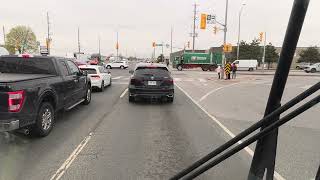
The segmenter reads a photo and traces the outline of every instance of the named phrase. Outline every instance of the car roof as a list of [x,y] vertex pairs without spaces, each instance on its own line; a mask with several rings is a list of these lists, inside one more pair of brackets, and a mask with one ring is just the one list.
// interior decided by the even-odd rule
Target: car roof
[[158,63],[139,63],[136,65],[136,69],[138,67],[146,67],[150,66],[155,67],[168,67],[166,65]]

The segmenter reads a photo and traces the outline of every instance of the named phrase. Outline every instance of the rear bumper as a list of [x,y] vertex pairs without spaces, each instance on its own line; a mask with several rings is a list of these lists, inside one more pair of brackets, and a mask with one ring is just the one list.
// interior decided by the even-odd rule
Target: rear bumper
[[160,89],[135,89],[129,88],[129,96],[133,97],[148,98],[156,98],[169,97],[174,97],[174,89],[158,90]]
[[12,131],[18,129],[19,129],[20,125],[19,120],[12,119],[10,120],[1,120],[0,123],[0,132]]

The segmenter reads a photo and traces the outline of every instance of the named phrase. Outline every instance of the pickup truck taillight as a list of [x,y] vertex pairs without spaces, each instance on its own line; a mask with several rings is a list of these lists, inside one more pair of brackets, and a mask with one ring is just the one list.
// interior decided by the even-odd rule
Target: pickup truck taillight
[[21,110],[22,106],[25,96],[24,92],[22,89],[21,91],[9,92],[7,92],[8,96],[8,111],[11,112],[19,112]]

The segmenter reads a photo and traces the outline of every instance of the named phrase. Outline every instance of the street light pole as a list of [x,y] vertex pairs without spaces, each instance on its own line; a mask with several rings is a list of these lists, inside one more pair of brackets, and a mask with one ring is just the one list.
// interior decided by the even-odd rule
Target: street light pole
[[[227,25],[228,9],[228,0],[226,0],[226,4],[225,15],[224,32],[224,38],[223,45],[225,45],[227,40]],[[226,54],[223,50],[223,56],[222,67],[223,69],[226,62]],[[221,77],[223,80],[224,76],[224,73],[222,73]]]
[[237,60],[239,60],[239,56],[240,42],[240,38],[241,24],[241,16],[243,9],[243,8],[246,4],[243,3],[239,12],[239,18],[238,22],[239,20],[238,29],[238,35],[237,50]]

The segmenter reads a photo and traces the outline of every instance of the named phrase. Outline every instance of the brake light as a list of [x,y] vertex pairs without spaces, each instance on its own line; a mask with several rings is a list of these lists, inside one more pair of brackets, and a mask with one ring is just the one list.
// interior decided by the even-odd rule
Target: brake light
[[139,79],[131,78],[130,83],[132,85],[140,85],[141,83],[141,81]]
[[32,55],[28,54],[24,53],[26,54],[22,54],[18,55],[18,57],[27,58],[34,57]]
[[8,111],[11,112],[19,112],[21,110],[23,102],[25,97],[24,92],[23,90],[19,91],[11,92],[6,93],[8,94]]
[[165,83],[169,85],[173,85],[174,83],[173,79],[168,79],[164,81],[166,82]]
[[91,75],[92,78],[96,79],[100,79],[100,76],[98,75]]

